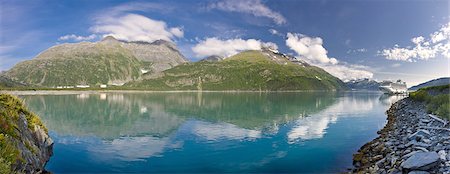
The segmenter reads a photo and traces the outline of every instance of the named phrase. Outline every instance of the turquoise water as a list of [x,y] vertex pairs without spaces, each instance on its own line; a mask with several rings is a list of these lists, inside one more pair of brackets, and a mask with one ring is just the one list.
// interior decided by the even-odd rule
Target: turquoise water
[[190,173],[249,172],[267,173],[274,172],[297,173],[318,173],[341,172],[352,166],[352,156],[362,145],[376,137],[376,133],[386,122],[385,112],[391,103],[399,98],[392,98],[375,93],[244,93],[103,93],[95,94],[83,93],[71,95],[24,95],[20,96],[32,111],[40,115],[54,141],[54,154],[45,169],[55,173],[94,172],[112,173],[137,172],[149,173],[176,172]]

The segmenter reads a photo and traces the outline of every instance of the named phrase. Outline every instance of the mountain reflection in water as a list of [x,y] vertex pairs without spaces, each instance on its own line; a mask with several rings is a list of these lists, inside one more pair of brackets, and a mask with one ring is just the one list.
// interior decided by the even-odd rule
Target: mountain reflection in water
[[[59,172],[206,172],[210,171],[223,172],[268,172],[275,168],[283,167],[284,172],[330,172],[351,165],[351,152],[367,141],[376,136],[376,130],[383,126],[385,121],[384,111],[392,101],[402,98],[392,98],[388,104],[378,93],[315,93],[311,92],[299,93],[209,93],[179,92],[177,93],[105,93],[93,94],[83,93],[72,95],[44,95],[22,96],[30,109],[41,116],[55,142],[55,153],[47,167],[50,171]],[[331,152],[337,148],[346,149],[346,160],[323,161],[323,164],[309,164],[327,154],[335,158],[342,158],[338,152]],[[297,159],[306,154],[309,154],[307,159]],[[315,153],[311,148],[324,149]],[[318,140],[326,144],[314,145],[319,142],[311,140]],[[69,167],[64,165],[69,163],[77,163]],[[321,165],[332,165],[336,166],[325,168]],[[357,125],[351,125],[357,121],[362,122]],[[327,133],[331,139],[326,139]],[[331,129],[333,125],[338,128]]]

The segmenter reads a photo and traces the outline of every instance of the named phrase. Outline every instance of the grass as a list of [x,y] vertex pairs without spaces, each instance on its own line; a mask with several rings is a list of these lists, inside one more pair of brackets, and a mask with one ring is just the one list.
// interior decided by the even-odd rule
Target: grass
[[410,98],[417,101],[425,102],[427,111],[429,113],[435,114],[443,118],[450,120],[450,85],[444,85],[442,86],[438,86],[422,88],[417,91],[410,93]]
[[20,152],[15,148],[15,144],[11,141],[9,136],[2,133],[0,133],[0,173],[10,173],[12,170],[12,164],[19,160],[19,156]]
[[10,70],[4,73],[14,81],[48,87],[65,86],[73,86],[81,84],[97,85],[102,84],[107,84],[116,80],[121,81],[140,78],[140,68],[151,66],[151,64],[141,62],[130,53],[119,46],[112,48],[97,48],[98,51],[94,53],[89,52],[83,53],[79,53],[65,54],[59,53],[50,58],[37,58],[19,63]]

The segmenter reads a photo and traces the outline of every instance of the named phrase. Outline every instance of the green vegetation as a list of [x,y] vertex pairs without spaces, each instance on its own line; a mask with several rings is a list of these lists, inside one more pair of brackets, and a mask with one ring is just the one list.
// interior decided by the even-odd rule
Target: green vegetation
[[64,86],[72,86],[80,84],[106,84],[115,80],[122,81],[130,79],[136,79],[140,77],[140,72],[141,62],[136,59],[133,55],[125,51],[121,52],[117,51],[115,52],[101,51],[96,54],[86,53],[82,53],[75,55],[61,55],[61,57],[55,58],[37,58],[19,63],[6,73],[6,75],[17,81],[32,84],[49,87]]
[[38,125],[46,131],[47,131],[46,127],[45,127],[37,116],[26,109],[20,100],[16,97],[6,94],[0,94],[0,173],[8,173],[12,170],[11,165],[23,160],[18,149],[18,143],[24,143],[32,153],[35,149],[27,142],[23,142],[21,139],[19,130],[20,115],[24,115],[27,121],[28,129],[33,130],[35,125]]
[[17,88],[24,87],[27,85],[19,83],[12,80],[8,78],[1,75],[0,76],[0,89],[9,88]]
[[444,85],[442,86],[438,86],[422,88],[415,92],[410,93],[410,96],[413,100],[425,102],[426,103],[427,111],[428,113],[432,113],[437,115],[443,118],[449,119],[450,121],[450,85]]
[[[279,90],[340,90],[345,88],[343,82],[318,67],[312,66],[302,66],[291,62],[274,54],[270,55],[260,51],[246,51],[230,57],[223,61],[213,62],[202,61],[193,63],[182,64],[171,69],[164,71],[162,77],[134,82],[130,82],[126,87],[137,89],[164,90],[251,90],[255,91],[262,90],[268,90],[272,91]],[[271,56],[278,60],[272,60]]]

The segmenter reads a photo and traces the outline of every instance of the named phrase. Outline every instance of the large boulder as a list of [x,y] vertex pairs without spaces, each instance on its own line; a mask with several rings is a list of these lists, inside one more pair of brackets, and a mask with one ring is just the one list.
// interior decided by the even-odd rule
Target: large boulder
[[411,156],[405,161],[401,164],[401,167],[408,170],[428,170],[436,166],[439,162],[439,157],[438,153],[434,152],[417,152]]

